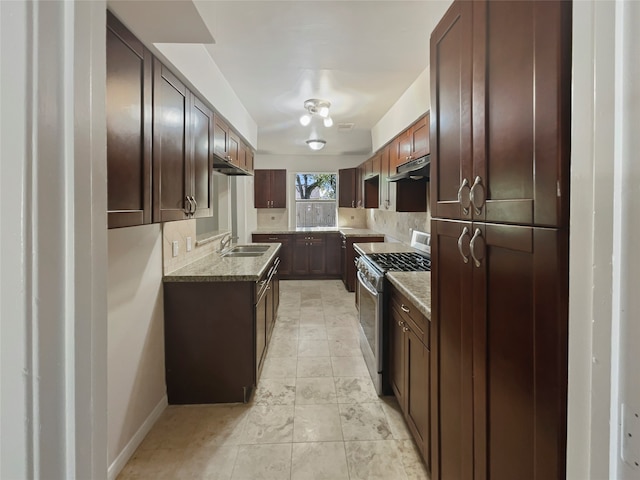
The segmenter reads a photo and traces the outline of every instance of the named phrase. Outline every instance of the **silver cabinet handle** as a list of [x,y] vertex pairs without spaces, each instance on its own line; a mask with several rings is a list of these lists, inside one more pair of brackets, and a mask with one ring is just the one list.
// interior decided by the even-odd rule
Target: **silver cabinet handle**
[[469,256],[464,254],[463,249],[463,239],[465,235],[470,236],[469,228],[465,226],[459,238],[457,243],[459,252],[462,257],[465,264],[469,262]]
[[[474,183],[470,191],[470,202],[473,204],[475,213],[476,215],[480,215],[483,206],[485,202],[485,189],[482,183],[482,179],[480,176],[476,176]],[[481,193],[478,193],[478,189],[480,189]]]
[[458,202],[462,207],[464,216],[469,214],[469,209],[471,201],[470,198],[465,198],[463,203],[463,191],[465,188],[469,189],[469,181],[465,178],[462,182],[457,193]]
[[352,203],[352,208],[356,207],[355,206],[355,202],[353,199],[351,203]]
[[191,196],[191,199],[193,203],[193,210],[192,214],[194,214],[197,210],[197,202],[194,196]]
[[398,326],[402,327],[406,324],[405,323],[404,321],[398,321]]
[[[481,230],[477,227],[470,242],[471,255],[474,261],[476,267],[481,267],[481,262],[484,258],[484,250],[485,248],[484,241]],[[478,256],[476,253],[476,243],[478,240],[482,241],[482,255]]]
[[186,202],[185,203],[185,207],[184,211],[187,215],[191,215],[192,213],[192,203],[190,197],[187,195],[185,198]]
[[409,313],[410,311],[409,307],[408,309],[403,303],[401,306],[401,310],[406,313]]
[[405,332],[405,333],[410,331],[410,330],[409,328],[405,326],[404,328],[403,326],[403,332]]

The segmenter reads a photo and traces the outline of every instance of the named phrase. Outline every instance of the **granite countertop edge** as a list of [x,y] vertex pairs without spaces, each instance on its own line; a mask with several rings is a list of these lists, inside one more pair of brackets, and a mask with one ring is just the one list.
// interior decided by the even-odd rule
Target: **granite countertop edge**
[[262,255],[254,257],[223,257],[217,252],[212,253],[198,259],[181,268],[163,276],[163,283],[184,282],[228,282],[257,281],[264,275],[269,265],[275,258],[281,247],[280,243],[261,243],[255,245],[270,245],[269,249]]
[[431,321],[431,272],[397,272],[391,271],[386,274],[387,279],[404,295],[415,305],[418,310],[426,316],[429,321]]
[[368,236],[384,236],[384,234],[376,231],[365,228],[345,227],[315,227],[313,228],[291,228],[259,229],[252,231],[252,234],[286,234],[309,233],[339,233],[348,237],[353,236],[365,237]]

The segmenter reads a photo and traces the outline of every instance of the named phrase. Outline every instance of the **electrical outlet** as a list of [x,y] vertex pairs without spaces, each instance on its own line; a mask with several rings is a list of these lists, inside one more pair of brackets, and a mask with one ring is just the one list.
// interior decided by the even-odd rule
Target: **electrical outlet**
[[172,256],[174,257],[178,256],[179,248],[179,242],[177,241],[172,241]]
[[621,452],[622,460],[634,469],[640,469],[640,411],[627,405],[622,404],[621,408],[622,412],[622,440],[621,438],[622,447]]
[[192,237],[186,237],[186,251],[189,252],[192,250]]

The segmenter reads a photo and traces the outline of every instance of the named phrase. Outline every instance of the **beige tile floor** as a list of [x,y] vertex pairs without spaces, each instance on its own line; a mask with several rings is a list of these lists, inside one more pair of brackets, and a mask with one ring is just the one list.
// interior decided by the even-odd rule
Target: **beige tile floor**
[[360,351],[354,295],[345,291],[341,282],[332,280],[282,281],[280,309],[259,384],[249,404],[169,406],[119,475],[118,480],[142,479],[281,480],[374,480],[429,479],[394,397],[377,397]]

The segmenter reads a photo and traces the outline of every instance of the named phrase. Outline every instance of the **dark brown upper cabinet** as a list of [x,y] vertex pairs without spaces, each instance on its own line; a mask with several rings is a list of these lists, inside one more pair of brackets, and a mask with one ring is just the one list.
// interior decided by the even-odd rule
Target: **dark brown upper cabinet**
[[571,2],[488,2],[455,2],[431,36],[431,97],[432,101],[431,140],[436,147],[431,155],[432,215],[436,217],[555,227],[567,225],[569,191],[571,52]]
[[258,169],[254,171],[254,208],[286,208],[286,169]]
[[180,220],[188,218],[192,210],[191,191],[189,152],[189,138],[190,91],[156,58],[154,64],[154,97],[153,108],[154,124],[153,146],[153,170],[154,222]]
[[212,178],[212,144],[214,121],[213,112],[187,89],[162,63],[155,59],[154,72],[154,149],[153,155],[154,175],[153,195],[154,199],[154,222],[162,222],[197,217],[204,217],[213,215],[214,204]]
[[152,55],[135,36],[122,25],[111,12],[107,12],[107,26],[106,41],[107,57],[106,102],[107,124],[107,173],[108,195],[108,228],[131,226],[152,223],[151,164],[152,140]]
[[231,162],[231,157],[229,153],[229,135],[230,129],[228,125],[220,115],[214,113],[214,154],[226,161]]
[[208,217],[213,215],[215,199],[213,193],[212,161],[213,149],[213,126],[214,116],[212,111],[196,97],[192,96],[192,101],[190,107],[190,155],[191,207],[191,216],[196,217]]
[[429,112],[421,117],[406,130],[396,137],[397,141],[397,149],[392,155],[395,167],[408,162],[422,157],[430,153],[429,142]]
[[338,195],[339,201],[338,206],[348,208],[356,208],[356,192],[357,168],[349,168],[347,169],[342,169],[338,171],[339,189]]
[[233,130],[229,129],[228,138],[228,154],[230,158],[230,162],[235,165],[239,167],[239,154],[240,146],[241,142],[239,137]]

